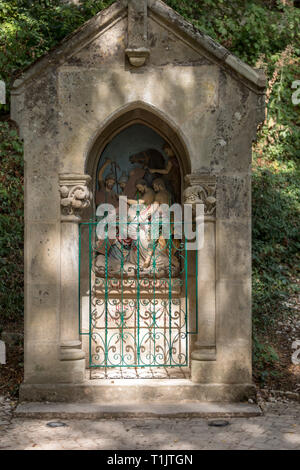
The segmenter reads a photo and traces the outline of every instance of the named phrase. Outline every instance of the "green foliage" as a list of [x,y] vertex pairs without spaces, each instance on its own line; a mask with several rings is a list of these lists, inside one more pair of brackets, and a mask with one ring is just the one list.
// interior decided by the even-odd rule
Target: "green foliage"
[[267,92],[267,116],[254,149],[253,190],[253,292],[254,363],[256,378],[263,382],[275,373],[277,359],[273,356],[269,345],[265,343],[269,328],[279,316],[283,317],[289,312],[288,303],[300,289],[295,282],[299,279],[300,263],[300,175],[299,160],[300,138],[300,118],[299,107],[292,104],[292,83],[299,78],[300,62],[297,51],[298,44],[294,42],[287,46],[281,51],[269,56],[264,55],[260,56],[259,65],[264,67],[269,80]]
[[1,202],[0,227],[0,318],[7,320],[19,318],[23,313],[23,201],[23,148],[21,143],[18,138],[16,130],[6,122],[0,122],[0,159],[1,163],[0,172],[0,198]]
[[[72,4],[65,4],[60,0],[0,0],[0,79],[5,81],[9,90],[12,83],[22,70],[33,63],[37,59],[54,47],[62,40],[98,12],[112,4],[114,0],[83,0],[79,6]],[[0,111],[8,112],[9,105],[4,106],[0,104]]]
[[[203,32],[209,35],[249,64],[264,68],[269,81],[267,93],[268,113],[254,150],[253,193],[253,303],[254,325],[254,361],[257,378],[264,381],[278,359],[275,352],[265,341],[264,336],[267,328],[278,315],[285,315],[286,303],[296,291],[295,280],[299,274],[299,177],[300,119],[299,107],[292,104],[292,82],[300,78],[300,43],[299,39],[300,21],[300,11],[280,0],[165,0],[167,4],[190,21]],[[114,0],[82,0],[79,6],[64,3],[60,0],[0,0],[0,77],[9,87],[23,70],[48,51],[99,11],[112,4]],[[10,318],[15,318],[22,313],[22,268],[23,211],[22,182],[22,148],[14,129],[5,122],[0,123],[0,155],[1,159],[0,180],[1,211],[0,222],[0,277],[1,313]],[[0,113],[4,114],[9,111],[9,104],[0,106]]]
[[[167,0],[167,4],[175,9],[198,28],[211,36],[241,58],[250,64],[255,64],[262,54],[269,58],[279,53],[288,45],[296,42],[298,32],[300,28],[300,10],[286,5],[282,5],[281,1],[273,2],[258,0],[234,0],[230,2],[222,0]],[[28,66],[59,43],[63,39],[99,11],[111,5],[114,0],[81,0],[79,5],[65,3],[60,0],[0,0],[0,79],[5,81],[9,90],[14,79]],[[5,106],[0,105],[0,111],[7,112],[9,108],[9,104]],[[298,42],[296,53],[300,51],[300,46]]]
[[260,55],[264,54],[268,57],[283,50],[288,45],[296,41],[297,37],[299,42],[300,16],[300,11],[288,5],[284,5],[280,0],[273,2],[258,0],[235,0],[231,1],[225,0],[166,0],[167,4],[176,10],[198,28],[229,49],[241,59],[254,66]]
[[278,355],[272,346],[265,343],[261,343],[256,335],[254,333],[253,338],[253,356],[255,367],[255,377],[263,384],[271,377],[275,377],[279,373],[276,371],[272,370],[275,364],[280,360]]
[[285,303],[290,295],[296,292],[296,285],[293,281],[297,275],[300,265],[300,241],[299,237],[300,229],[299,215],[300,211],[300,190],[299,183],[300,171],[292,161],[287,164],[282,164],[280,171],[273,168],[269,169],[262,167],[256,167],[253,176],[253,285],[254,289],[253,304],[255,319],[260,327],[275,319],[276,314],[282,313],[286,310]]

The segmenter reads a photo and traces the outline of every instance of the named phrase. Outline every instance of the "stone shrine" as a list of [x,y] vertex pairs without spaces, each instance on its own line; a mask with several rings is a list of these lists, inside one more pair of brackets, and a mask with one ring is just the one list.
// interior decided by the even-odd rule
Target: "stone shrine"
[[[258,125],[263,121],[265,78],[260,71],[251,68],[189,23],[160,0],[119,0],[95,16],[27,70],[12,86],[12,118],[18,125],[24,144],[25,174],[25,376],[19,397],[25,401],[80,401],[105,403],[203,401],[236,401],[246,399],[253,393],[251,355],[251,156]],[[204,205],[204,246],[196,252],[186,251],[184,241],[176,243],[171,228],[169,239],[159,233],[151,246],[142,239],[142,224],[153,216],[153,209],[162,204],[200,204]],[[117,207],[121,195],[126,195],[129,202],[144,201],[148,211],[124,240],[107,237],[101,245],[96,229],[97,209],[105,202]]]

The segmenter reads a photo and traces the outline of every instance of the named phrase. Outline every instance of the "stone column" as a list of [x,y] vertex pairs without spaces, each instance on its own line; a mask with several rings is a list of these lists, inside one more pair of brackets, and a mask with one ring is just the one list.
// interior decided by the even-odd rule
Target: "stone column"
[[78,303],[78,277],[79,255],[79,234],[78,225],[81,219],[81,214],[84,209],[90,207],[90,192],[88,188],[91,179],[89,175],[63,174],[60,177],[61,209],[61,245],[60,249],[61,265],[60,311],[60,361],[70,361],[67,367],[66,375],[66,381],[77,382],[84,379],[85,358],[85,354],[81,347],[81,342],[79,338]]
[[204,174],[193,174],[186,177],[186,182],[188,186],[184,193],[185,203],[204,205],[204,222],[202,216],[199,221],[196,216],[195,221],[197,225],[204,223],[204,229],[203,231],[204,239],[202,248],[198,250],[198,264],[197,268],[198,272],[198,282],[196,287],[198,295],[198,310],[196,313],[198,316],[198,332],[196,341],[191,356],[193,361],[216,361],[216,222],[215,216],[216,208],[216,177]]

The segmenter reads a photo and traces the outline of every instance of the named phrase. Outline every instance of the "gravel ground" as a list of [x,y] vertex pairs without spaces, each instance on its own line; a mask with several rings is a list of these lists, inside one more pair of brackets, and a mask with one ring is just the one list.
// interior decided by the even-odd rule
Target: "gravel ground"
[[0,397],[0,449],[21,450],[129,450],[168,450],[235,449],[276,449],[293,450],[300,449],[300,404],[292,401],[285,403],[281,401],[273,402],[261,402],[264,412],[264,416],[252,418],[237,418],[229,420],[229,425],[225,427],[216,427],[208,426],[209,420],[203,419],[138,419],[64,420],[66,427],[52,428],[48,427],[45,420],[26,419],[14,418],[13,411],[15,404]]

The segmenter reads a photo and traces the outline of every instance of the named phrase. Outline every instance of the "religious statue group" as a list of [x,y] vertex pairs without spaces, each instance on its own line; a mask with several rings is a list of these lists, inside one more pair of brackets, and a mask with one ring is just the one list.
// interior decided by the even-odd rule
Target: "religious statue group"
[[[169,275],[170,268],[173,276],[179,269],[178,249],[179,241],[172,239],[172,234],[166,241],[158,227],[157,235],[154,239],[150,227],[153,220],[162,207],[169,206],[176,202],[180,202],[180,191],[181,179],[179,163],[170,146],[166,144],[163,149],[168,158],[167,163],[161,152],[155,149],[148,149],[129,158],[129,164],[135,166],[128,173],[123,172],[118,179],[116,163],[107,158],[98,173],[98,188],[96,192],[96,204],[97,208],[102,204],[112,204],[118,213],[120,196],[126,196],[128,207],[128,229],[127,238],[117,237],[113,240],[97,240],[97,255],[95,265],[96,274],[102,276],[106,270],[114,276],[118,274],[137,276],[137,271],[141,276],[150,274],[160,276]],[[172,223],[169,231],[173,230]]]

